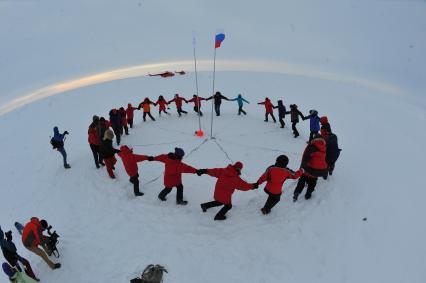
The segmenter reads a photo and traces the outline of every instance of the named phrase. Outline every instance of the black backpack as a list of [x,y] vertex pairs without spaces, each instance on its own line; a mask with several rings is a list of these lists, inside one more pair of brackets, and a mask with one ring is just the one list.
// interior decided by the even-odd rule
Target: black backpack
[[163,282],[163,274],[164,272],[168,273],[167,271],[163,266],[150,264],[145,269],[142,274],[140,278],[135,278],[130,280],[130,283],[159,283]]
[[64,146],[64,142],[62,141],[58,141],[53,138],[51,138],[50,142],[53,148],[53,149],[60,148]]

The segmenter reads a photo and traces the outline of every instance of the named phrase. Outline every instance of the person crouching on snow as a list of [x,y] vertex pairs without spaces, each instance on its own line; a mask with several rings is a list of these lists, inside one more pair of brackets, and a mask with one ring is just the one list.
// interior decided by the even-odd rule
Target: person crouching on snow
[[248,183],[240,178],[242,167],[243,169],[243,164],[239,161],[232,165],[231,164],[224,168],[205,169],[201,169],[197,170],[197,175],[201,176],[202,174],[206,174],[213,177],[217,177],[214,194],[214,201],[203,203],[200,205],[203,212],[205,212],[210,208],[218,206],[223,206],[219,211],[214,218],[214,220],[226,220],[226,214],[232,207],[232,195],[236,189],[242,191],[246,191],[259,188],[258,187],[257,183],[252,184]]
[[139,178],[137,162],[138,163],[139,162],[145,161],[149,159],[149,156],[143,155],[134,154],[132,150],[128,147],[124,145],[120,147],[120,151],[118,155],[122,160],[124,166],[127,173],[130,178],[130,184],[131,182],[134,186],[134,192],[135,196],[141,196],[145,195],[139,190],[139,181],[138,176]]
[[303,173],[303,168],[295,172],[287,168],[289,160],[286,155],[280,155],[276,160],[275,165],[270,166],[258,180],[257,183],[261,184],[266,181],[267,182],[264,190],[267,195],[268,193],[268,198],[264,206],[260,211],[264,214],[270,214],[271,210],[280,200],[282,194],[284,182],[288,179],[298,179]]
[[183,199],[183,194],[182,173],[190,173],[194,174],[198,170],[182,162],[182,160],[185,154],[183,149],[179,148],[175,148],[173,153],[164,154],[154,157],[150,158],[150,161],[157,161],[161,162],[165,164],[164,183],[165,188],[159,193],[158,198],[162,201],[166,201],[166,196],[171,192],[173,187],[177,188],[176,200],[176,204],[181,205],[185,205],[189,202]]

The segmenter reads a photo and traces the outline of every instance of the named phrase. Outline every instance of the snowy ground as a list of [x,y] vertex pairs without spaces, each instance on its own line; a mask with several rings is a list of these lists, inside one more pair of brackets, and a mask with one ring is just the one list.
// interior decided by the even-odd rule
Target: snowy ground
[[[186,207],[176,207],[172,193],[167,203],[160,203],[156,197],[162,186],[161,163],[142,163],[139,169],[144,196],[135,200],[120,159],[117,165],[116,180],[109,179],[105,170],[95,168],[87,141],[87,128],[94,114],[106,116],[110,108],[139,102],[145,97],[172,96],[176,91],[189,98],[194,92],[194,74],[166,79],[142,77],[109,82],[63,93],[30,104],[0,116],[1,177],[0,222],[3,229],[11,229],[15,220],[24,222],[34,215],[46,218],[60,234],[61,270],[51,271],[40,258],[28,253],[16,238],[19,253],[29,258],[42,282],[128,282],[149,263],[161,263],[169,269],[164,282],[425,282],[426,278],[426,229],[421,218],[425,211],[423,201],[426,195],[423,186],[425,125],[426,119],[424,86],[425,6],[423,1],[328,1],[324,7],[314,1],[300,1],[296,4],[275,2],[266,8],[261,2],[242,7],[240,1],[211,4],[195,1],[173,4],[162,1],[131,1],[118,5],[111,1],[100,2],[0,1],[0,35],[8,40],[2,41],[0,90],[2,107],[12,100],[44,86],[116,68],[140,64],[192,59],[190,32],[198,22],[200,59],[211,57],[210,34],[205,34],[223,23],[229,35],[219,53],[225,60],[264,59],[280,62],[287,61],[316,67],[319,72],[359,77],[392,85],[403,91],[398,94],[352,82],[270,72],[221,71],[216,74],[216,88],[229,98],[241,93],[250,101],[247,116],[236,116],[237,102],[224,102],[221,115],[214,123],[216,141],[200,139],[193,135],[199,124],[194,113],[178,118],[172,105],[172,115],[143,123],[140,113],[136,112],[136,127],[122,140],[138,153],[153,155],[168,152],[176,146],[183,147],[187,154],[185,161],[198,168],[221,166],[239,160],[244,162],[243,178],[254,182],[279,154],[288,154],[291,168],[297,168],[308,136],[308,122],[299,123],[301,138],[294,139],[289,128],[282,129],[276,124],[263,122],[263,108],[255,104],[268,96],[273,100],[282,99],[286,105],[297,103],[303,113],[313,108],[328,117],[343,149],[334,174],[328,181],[320,180],[312,200],[292,203],[291,196],[295,183],[288,181],[281,201],[266,218],[259,211],[267,197],[263,190],[234,193],[234,206],[225,222],[214,222],[215,208],[203,215],[198,204],[212,199],[215,178],[190,175],[184,176]],[[71,132],[65,144],[72,170],[62,169],[60,154],[52,150],[49,141],[53,126]],[[207,96],[211,91],[211,72],[200,72],[200,96]],[[204,104],[203,130],[209,134],[210,105]],[[165,16],[165,23],[155,17],[160,13]],[[253,40],[252,34],[262,35],[258,41]],[[226,12],[219,13],[221,4]]]

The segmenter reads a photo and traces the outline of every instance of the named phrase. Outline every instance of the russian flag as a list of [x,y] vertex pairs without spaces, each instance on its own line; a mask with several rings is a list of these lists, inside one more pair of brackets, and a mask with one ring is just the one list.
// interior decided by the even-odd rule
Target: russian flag
[[224,33],[220,33],[216,35],[215,38],[215,48],[219,48],[221,45],[221,44],[225,38],[225,34]]

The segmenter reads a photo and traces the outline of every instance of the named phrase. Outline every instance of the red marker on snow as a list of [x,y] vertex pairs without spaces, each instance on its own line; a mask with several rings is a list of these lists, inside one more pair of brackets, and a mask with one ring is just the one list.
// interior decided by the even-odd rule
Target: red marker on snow
[[203,137],[204,134],[202,130],[199,130],[195,132],[198,137]]

